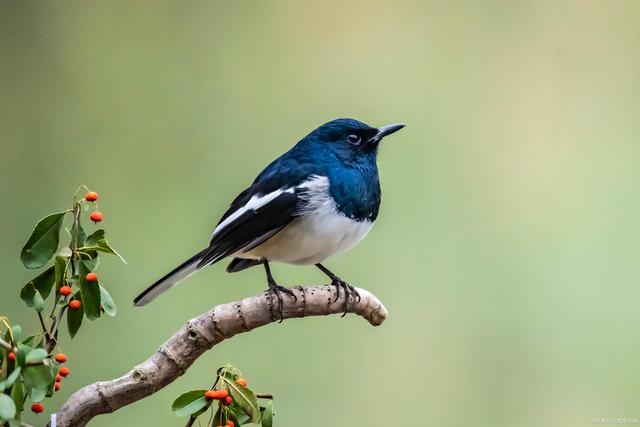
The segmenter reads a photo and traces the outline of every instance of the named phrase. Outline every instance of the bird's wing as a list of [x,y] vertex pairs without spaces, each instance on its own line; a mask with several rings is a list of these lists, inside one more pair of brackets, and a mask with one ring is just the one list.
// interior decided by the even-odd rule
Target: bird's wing
[[269,239],[295,218],[300,190],[294,186],[287,188],[279,188],[265,193],[263,185],[255,183],[237,197],[223,216],[213,232],[209,247],[207,252],[198,264],[198,268],[216,262],[225,257],[242,250],[248,251]]

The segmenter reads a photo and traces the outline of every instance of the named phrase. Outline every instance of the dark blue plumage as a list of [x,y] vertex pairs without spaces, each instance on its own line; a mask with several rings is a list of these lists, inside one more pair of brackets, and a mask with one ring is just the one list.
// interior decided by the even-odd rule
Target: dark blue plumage
[[374,128],[354,119],[332,120],[314,130],[281,156],[272,162],[258,175],[250,186],[237,196],[220,220],[211,237],[209,246],[152,285],[135,300],[135,305],[144,305],[174,284],[203,267],[230,256],[234,257],[227,270],[233,272],[264,263],[271,292],[275,292],[281,302],[280,292],[290,292],[276,284],[271,275],[268,261],[279,261],[297,264],[315,264],[332,279],[332,283],[343,288],[346,293],[354,291],[352,287],[340,279],[319,263],[329,256],[349,250],[367,234],[379,212],[381,194],[376,160],[380,140],[405,126],[400,124]]

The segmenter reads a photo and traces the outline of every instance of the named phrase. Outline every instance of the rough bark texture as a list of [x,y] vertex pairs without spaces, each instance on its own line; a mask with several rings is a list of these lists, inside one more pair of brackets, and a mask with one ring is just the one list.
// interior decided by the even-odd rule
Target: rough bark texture
[[[102,381],[86,386],[75,393],[68,399],[55,416],[57,427],[84,426],[95,416],[113,412],[120,408],[150,395],[161,389],[186,372],[199,356],[224,340],[278,320],[273,316],[277,301],[265,292],[236,302],[219,305],[197,317],[192,319],[168,340],[149,358],[121,377],[107,381]],[[343,291],[338,301],[334,303],[336,288],[332,286],[292,287],[297,297],[296,302],[293,297],[283,294],[284,301],[282,313],[284,319],[343,313]],[[361,298],[358,302],[351,299],[348,312],[362,316],[373,326],[379,326],[387,317],[387,311],[381,302],[371,293],[358,288]]]

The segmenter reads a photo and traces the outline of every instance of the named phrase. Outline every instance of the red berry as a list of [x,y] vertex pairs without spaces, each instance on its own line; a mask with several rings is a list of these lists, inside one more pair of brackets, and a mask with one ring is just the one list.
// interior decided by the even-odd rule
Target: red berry
[[228,396],[224,398],[224,403],[225,405],[229,405],[233,403],[233,400],[231,396]]
[[41,403],[33,403],[31,406],[31,410],[35,413],[42,413],[44,410],[44,405]]
[[85,276],[85,280],[89,282],[96,282],[98,281],[98,277],[96,273],[90,272]]
[[16,359],[16,354],[14,352],[10,352],[8,355],[8,359],[13,361],[14,360]]
[[72,309],[79,309],[81,306],[81,301],[79,300],[73,300],[69,302],[68,306]]
[[61,367],[59,370],[59,375],[61,375],[63,377],[67,377],[70,373],[70,369],[66,367]]
[[61,382],[57,381],[56,383],[55,381],[54,389],[55,391],[59,391],[61,387]]
[[87,192],[85,196],[85,200],[90,202],[94,202],[98,199],[98,195],[96,192],[90,191],[88,192]]
[[62,380],[62,376],[59,374],[57,374],[55,381],[57,382],[61,382]]
[[236,380],[236,383],[244,387],[247,387],[248,383],[245,378],[238,378],[240,379]]
[[91,212],[90,219],[96,223],[101,222],[103,219],[103,215],[102,213],[98,211]]
[[59,363],[64,363],[67,361],[67,357],[66,355],[62,353],[59,353],[54,356],[55,361]]
[[64,296],[67,296],[71,294],[72,293],[72,289],[70,286],[64,285],[59,289],[59,293]]
[[230,427],[234,427],[234,422],[230,420],[227,421],[227,426]]

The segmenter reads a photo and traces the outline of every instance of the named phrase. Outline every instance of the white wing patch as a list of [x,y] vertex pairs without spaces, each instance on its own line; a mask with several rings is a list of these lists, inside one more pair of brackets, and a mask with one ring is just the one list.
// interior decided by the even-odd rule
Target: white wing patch
[[234,212],[218,225],[214,230],[211,237],[212,238],[222,230],[246,212],[250,210],[255,210],[264,206],[282,194],[287,193],[293,193],[294,188],[290,188],[285,190],[280,189],[264,195],[255,195],[243,206]]

